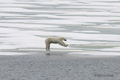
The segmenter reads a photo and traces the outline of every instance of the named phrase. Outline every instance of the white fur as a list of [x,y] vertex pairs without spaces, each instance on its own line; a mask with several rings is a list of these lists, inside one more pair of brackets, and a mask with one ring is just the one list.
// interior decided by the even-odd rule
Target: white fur
[[62,37],[50,37],[45,40],[46,47],[46,51],[50,51],[50,44],[53,43],[57,43],[63,46],[67,47],[68,45],[69,44],[65,44],[63,41],[63,40],[66,41],[66,38]]

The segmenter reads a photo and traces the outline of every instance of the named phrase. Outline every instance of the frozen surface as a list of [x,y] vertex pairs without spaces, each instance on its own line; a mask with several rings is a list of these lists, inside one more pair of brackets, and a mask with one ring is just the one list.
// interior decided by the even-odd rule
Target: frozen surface
[[[66,43],[70,45],[65,49],[73,49],[88,50],[103,51],[108,52],[110,51],[119,53],[120,49],[116,47],[120,47],[120,8],[120,1],[118,0],[83,0],[85,1],[77,0],[8,0],[1,0],[0,3],[0,49],[8,49],[25,48],[29,49],[30,48],[40,48],[44,49],[45,47],[44,40],[48,37],[57,37],[62,36],[67,38],[67,42]],[[57,45],[52,45],[51,48],[64,49],[64,47]]]
[[[120,22],[120,0],[0,0],[0,80],[120,80]],[[67,38],[66,43],[70,45],[66,47],[55,44],[51,45],[51,50],[50,55],[46,55],[45,46],[44,40],[48,37],[57,37],[62,36]]]

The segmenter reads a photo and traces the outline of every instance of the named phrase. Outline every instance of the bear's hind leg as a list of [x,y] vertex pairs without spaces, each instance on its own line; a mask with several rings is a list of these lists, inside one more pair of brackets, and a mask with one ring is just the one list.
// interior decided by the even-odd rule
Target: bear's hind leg
[[46,43],[46,51],[50,51],[50,44],[48,43]]

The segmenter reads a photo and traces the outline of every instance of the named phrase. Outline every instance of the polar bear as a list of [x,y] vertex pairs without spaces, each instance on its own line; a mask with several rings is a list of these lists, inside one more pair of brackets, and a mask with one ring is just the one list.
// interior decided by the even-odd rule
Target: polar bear
[[66,38],[62,37],[50,37],[45,40],[46,47],[46,51],[50,51],[50,44],[53,43],[57,43],[65,47],[69,46],[67,45],[69,44],[65,44],[63,41],[63,40],[66,41]]

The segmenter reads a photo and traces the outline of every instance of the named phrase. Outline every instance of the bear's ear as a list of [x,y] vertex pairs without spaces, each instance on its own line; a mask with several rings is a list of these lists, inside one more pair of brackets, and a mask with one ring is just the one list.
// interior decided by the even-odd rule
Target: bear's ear
[[67,41],[66,38],[62,37],[61,38],[62,40]]

